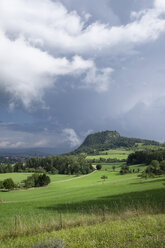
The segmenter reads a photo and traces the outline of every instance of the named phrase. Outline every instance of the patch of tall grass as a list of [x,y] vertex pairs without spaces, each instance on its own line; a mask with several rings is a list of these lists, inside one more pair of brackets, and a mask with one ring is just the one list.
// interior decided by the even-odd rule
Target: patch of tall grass
[[130,202],[130,204],[122,209],[120,205],[116,202],[113,203],[114,210],[110,210],[105,204],[100,208],[96,206],[89,208],[87,213],[86,209],[82,209],[78,214],[73,217],[66,211],[65,213],[59,212],[59,215],[55,218],[52,217],[46,218],[42,215],[38,216],[35,215],[28,219],[23,216],[15,216],[9,224],[7,228],[3,229],[1,226],[0,235],[0,240],[5,240],[11,238],[21,237],[25,236],[36,235],[40,233],[50,232],[54,231],[58,231],[62,229],[67,229],[75,227],[84,226],[88,226],[97,224],[105,222],[108,222],[120,220],[125,220],[134,217],[138,217],[150,214],[150,215],[154,215],[158,214],[163,213],[165,214],[164,204],[158,204],[153,206],[151,203],[146,201],[145,205],[140,204],[135,206],[133,202]]

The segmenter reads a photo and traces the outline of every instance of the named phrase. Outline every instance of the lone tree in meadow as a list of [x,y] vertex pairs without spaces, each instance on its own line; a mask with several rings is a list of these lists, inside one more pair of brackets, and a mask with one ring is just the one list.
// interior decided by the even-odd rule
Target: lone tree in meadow
[[105,181],[105,180],[109,178],[105,175],[103,175],[102,174],[101,179]]

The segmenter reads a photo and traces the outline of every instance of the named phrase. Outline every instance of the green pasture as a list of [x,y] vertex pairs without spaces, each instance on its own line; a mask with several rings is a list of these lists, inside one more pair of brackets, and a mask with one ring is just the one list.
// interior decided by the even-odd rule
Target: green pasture
[[[27,177],[32,175],[33,174],[35,173],[3,173],[5,174],[0,174],[0,181],[4,181],[3,180],[8,178],[12,178],[15,183],[19,183],[26,179]],[[49,175],[49,176],[51,180],[51,182],[63,181],[64,180],[70,179],[75,176],[65,175]]]
[[138,143],[136,144],[137,146],[133,148],[135,149],[127,149],[129,150],[123,149],[116,149],[101,151],[100,150],[98,155],[88,155],[86,158],[86,159],[91,160],[95,159],[98,160],[101,158],[108,159],[116,159],[120,160],[127,159],[129,154],[130,154],[136,151],[145,150],[153,150],[164,149],[165,147],[161,146],[151,145],[145,145],[142,143]]
[[105,151],[101,151],[100,150],[99,155],[90,155],[85,158],[88,159],[95,159],[99,160],[101,158],[108,159],[108,158],[112,159],[116,159],[120,160],[127,159],[128,155],[134,151],[132,150],[128,150],[130,151],[124,150],[109,150]]
[[[0,205],[0,223],[4,225],[8,225],[8,223],[12,222],[15,216],[27,217],[31,218],[33,216],[46,219],[51,217],[58,218],[60,213],[66,214],[67,216],[75,218],[81,212],[85,214],[89,214],[91,210],[96,212],[105,205],[108,211],[115,211],[114,204],[117,204],[119,209],[123,209],[127,207],[131,204],[139,205],[139,204],[144,203],[148,200],[158,204],[165,201],[165,194],[164,177],[149,179],[141,179],[137,173],[122,175],[119,174],[119,168],[114,172],[112,172],[111,165],[103,165],[103,170],[94,172],[90,175],[80,177],[60,175],[51,176],[52,182],[48,187],[25,190],[19,190],[7,192],[0,192],[0,201],[2,202]],[[22,179],[20,174],[17,174],[21,181],[26,175],[22,173]],[[104,181],[101,178],[102,175],[106,175],[108,179]],[[119,162],[115,166],[119,166]],[[143,168],[143,166],[139,166],[139,168]],[[4,177],[2,173],[0,176]],[[14,173],[13,178],[16,176]],[[7,173],[5,177],[8,177]],[[12,177],[11,173],[9,177]]]
[[137,148],[134,149],[137,150],[154,150],[165,149],[165,146],[164,148],[163,144],[159,143],[161,144],[159,146],[155,145],[146,145],[142,143],[137,143],[136,146],[137,144]]
[[[12,243],[10,239],[12,236],[21,240],[26,240],[20,236],[23,236],[42,233],[48,232],[62,228],[64,224],[66,227],[85,226],[101,223],[107,220],[111,221],[119,217],[127,216],[127,212],[132,214],[136,213],[141,215],[146,214],[165,214],[165,176],[147,179],[143,179],[136,173],[121,175],[119,173],[120,168],[123,163],[114,163],[108,164],[104,163],[101,171],[96,171],[91,174],[79,177],[78,176],[58,175],[51,175],[51,183],[48,187],[24,190],[18,190],[7,192],[0,192],[0,238],[3,242],[4,247],[17,247],[15,241]],[[10,174],[0,174],[0,180],[11,177],[16,183],[20,182],[31,174],[29,173],[14,173]],[[131,168],[144,170],[145,165],[136,165]],[[76,237],[72,247],[84,247],[76,245],[78,241]],[[109,178],[105,180],[100,179],[104,174]],[[95,247],[105,247],[100,245],[99,241],[95,241],[99,244]],[[85,247],[90,247],[90,239]],[[100,226],[100,233],[102,233],[104,228]],[[62,237],[62,230],[58,237]],[[115,166],[115,171],[113,171],[112,166]],[[70,242],[69,239],[66,238],[66,242]],[[81,234],[84,228],[80,229]],[[107,221],[107,226],[111,229]],[[22,247],[29,247],[25,245]],[[14,244],[11,246],[8,244]]]

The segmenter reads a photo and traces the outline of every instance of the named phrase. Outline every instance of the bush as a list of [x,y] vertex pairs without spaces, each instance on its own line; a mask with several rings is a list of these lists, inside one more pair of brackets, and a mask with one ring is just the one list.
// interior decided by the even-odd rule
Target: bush
[[48,185],[50,182],[50,180],[49,175],[48,177],[45,173],[43,174],[34,174],[31,176],[29,176],[25,181],[24,179],[25,187],[25,188],[38,187],[40,187]]
[[129,167],[127,165],[123,165],[121,168],[120,173],[122,175],[129,173],[130,173]]
[[150,175],[154,174],[155,175],[160,175],[161,173],[159,161],[155,160],[154,160],[150,163],[152,164],[147,165],[149,166],[147,167],[145,172]]
[[0,181],[0,189],[3,189],[4,188],[3,181]]
[[163,175],[165,172],[165,160],[163,160],[160,164],[160,169]]
[[96,167],[97,170],[101,170],[102,169],[102,165],[101,164],[97,164]]
[[43,242],[42,242],[39,244],[34,246],[33,248],[68,248],[63,242],[62,240],[57,239],[55,240],[50,240]]
[[10,189],[8,190],[13,189],[15,188],[15,185],[12,179],[11,178],[7,178],[9,179],[5,179],[3,182],[3,185],[5,189]]

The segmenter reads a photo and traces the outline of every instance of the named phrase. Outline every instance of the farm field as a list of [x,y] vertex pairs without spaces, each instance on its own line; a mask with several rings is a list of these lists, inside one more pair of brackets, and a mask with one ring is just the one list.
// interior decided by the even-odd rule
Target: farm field
[[98,160],[101,158],[108,159],[116,159],[120,160],[127,159],[128,155],[136,151],[145,150],[153,150],[164,149],[164,147],[160,145],[161,146],[151,145],[143,145],[142,143],[138,143],[137,145],[138,146],[131,150],[129,148],[128,150],[124,149],[114,149],[102,151],[97,152],[100,154],[94,155],[88,155],[86,158],[86,159],[91,160],[95,159]]
[[112,159],[116,159],[120,160],[127,159],[128,155],[134,151],[128,150],[130,151],[124,150],[108,150],[106,151],[100,151],[98,155],[90,155],[85,158],[88,159],[97,159],[97,160],[101,158],[108,159],[108,158]]
[[[155,224],[164,217],[165,211],[165,176],[155,178],[145,179],[140,178],[137,173],[122,175],[119,174],[121,163],[110,164],[102,164],[102,171],[96,171],[89,175],[80,177],[64,175],[51,175],[52,182],[48,187],[25,190],[20,190],[8,192],[0,192],[0,233],[1,247],[21,247],[22,242],[24,242],[24,247],[33,247],[31,246],[25,246],[30,242],[35,243],[39,237],[42,239],[50,235],[46,234],[47,230],[49,232],[63,228],[64,230],[50,234],[56,237],[64,237],[66,243],[71,243],[71,237],[67,227],[75,228],[71,231],[82,233],[82,240],[85,233],[92,232],[93,228],[97,228],[97,224],[100,223],[98,230],[98,236],[100,231],[100,237],[96,238],[97,245],[94,247],[105,247],[100,245],[101,240],[106,244],[102,239],[102,233],[106,225],[108,232],[117,232],[117,221],[122,221],[125,226],[131,231],[132,222],[136,222],[139,229],[139,224],[137,216],[141,216],[141,218],[146,218],[146,225],[149,227],[150,220]],[[0,180],[11,177],[16,181],[20,182],[27,177],[28,173],[15,173],[11,174],[0,174]],[[90,247],[92,241],[89,235],[86,246],[78,245],[78,241],[77,237],[74,238],[73,245],[68,247]],[[142,171],[145,169],[144,165],[136,165],[131,168],[138,168]],[[163,224],[160,229],[157,226],[157,237],[162,234]],[[105,175],[109,178],[106,181],[101,179],[101,175]],[[108,221],[114,221],[114,231]],[[128,224],[124,219],[130,221],[130,230]],[[161,217],[154,217],[153,214],[161,215]],[[113,171],[112,166],[115,166],[115,171]],[[85,229],[80,227],[76,226],[85,226]],[[121,231],[121,240],[123,235]],[[143,246],[134,246],[138,248]],[[120,247],[127,247],[125,246],[117,246]]]

